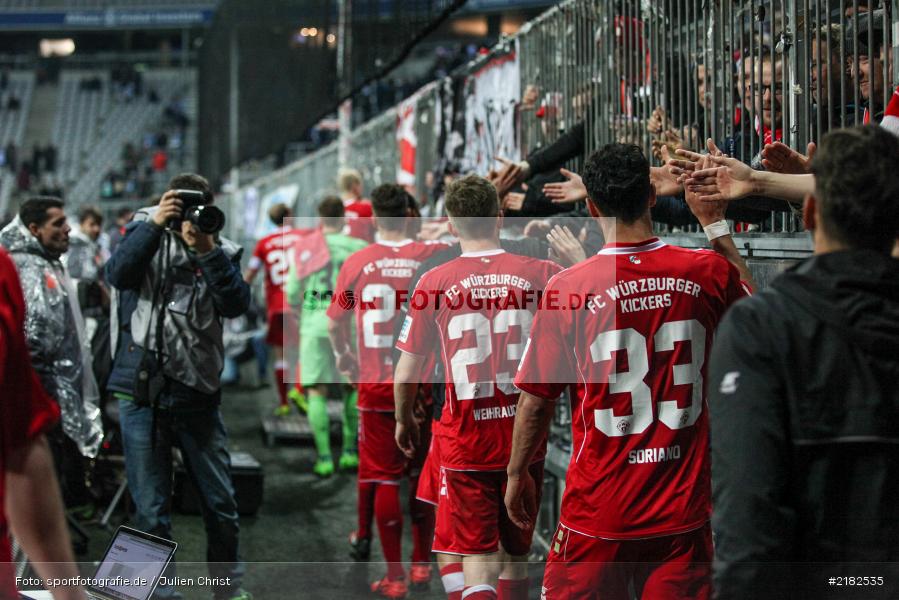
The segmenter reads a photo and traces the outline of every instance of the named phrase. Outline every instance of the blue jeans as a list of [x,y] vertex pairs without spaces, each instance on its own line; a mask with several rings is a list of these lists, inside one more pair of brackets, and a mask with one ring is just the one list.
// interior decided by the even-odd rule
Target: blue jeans
[[[260,381],[264,380],[267,374],[268,358],[268,348],[265,342],[265,335],[264,333],[252,338],[249,342],[253,348],[254,356]],[[220,377],[222,384],[234,384],[240,382],[240,370],[239,365],[235,359],[227,356],[224,359],[224,367]]]
[[239,383],[240,379],[240,370],[237,361],[233,358],[226,356],[224,360],[223,370],[220,377],[222,385]]
[[[153,410],[128,400],[119,400],[121,426],[128,486],[135,505],[134,525],[137,529],[171,540],[170,500],[172,493],[172,448],[175,444],[180,448],[188,476],[198,492],[207,536],[207,558],[209,575],[214,578],[230,578],[229,585],[213,587],[215,599],[230,598],[240,587],[245,567],[238,555],[239,525],[237,509],[230,472],[230,458],[227,448],[227,435],[218,406],[205,404],[198,408],[165,395],[161,399],[162,409],[158,410],[155,448],[152,439]],[[168,598],[177,596],[174,588],[157,588],[155,598]],[[165,576],[174,577],[175,570],[173,562]]]

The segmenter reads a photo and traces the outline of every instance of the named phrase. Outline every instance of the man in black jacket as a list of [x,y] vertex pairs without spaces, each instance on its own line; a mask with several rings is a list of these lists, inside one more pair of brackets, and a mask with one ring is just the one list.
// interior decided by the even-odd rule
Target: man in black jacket
[[770,288],[735,305],[721,324],[711,358],[709,388],[713,478],[713,526],[716,536],[715,584],[718,598],[899,598],[899,459],[896,452],[899,434],[899,262],[889,256],[899,231],[899,139],[879,127],[865,126],[829,132],[811,164],[817,186],[804,202],[804,226],[813,233],[815,254],[774,281]]
[[[238,556],[239,523],[227,449],[227,433],[220,413],[221,391],[220,375],[224,358],[222,319],[240,317],[249,307],[250,291],[240,272],[240,247],[226,239],[203,233],[182,215],[184,205],[176,190],[202,191],[205,206],[214,202],[208,182],[198,175],[187,174],[174,177],[158,206],[139,210],[106,266],[106,279],[118,292],[116,315],[117,347],[108,389],[118,398],[128,486],[135,505],[133,524],[139,529],[166,538],[171,538],[172,446],[179,446],[188,475],[198,492],[207,536],[207,560],[213,597],[217,600],[251,598],[241,587],[244,565]],[[179,596],[172,586],[158,586],[154,598],[173,598]],[[175,575],[172,569],[165,574],[168,580]]]

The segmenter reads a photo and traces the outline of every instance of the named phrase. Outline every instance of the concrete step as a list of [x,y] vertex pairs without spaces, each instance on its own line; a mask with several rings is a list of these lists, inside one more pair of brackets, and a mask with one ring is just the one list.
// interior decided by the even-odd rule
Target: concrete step
[[31,108],[25,130],[22,147],[29,150],[36,144],[43,146],[52,140],[53,126],[58,105],[59,85],[55,83],[46,83],[35,87],[32,96]]

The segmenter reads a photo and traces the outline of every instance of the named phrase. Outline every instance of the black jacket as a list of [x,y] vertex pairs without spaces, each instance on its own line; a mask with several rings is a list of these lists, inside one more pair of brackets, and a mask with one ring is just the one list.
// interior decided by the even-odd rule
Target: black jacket
[[[710,410],[713,490],[713,527],[716,537],[715,581],[718,598],[899,598],[899,324],[899,261],[873,252],[861,250],[832,253],[809,258],[775,280],[769,289],[736,304],[721,322],[712,354],[708,385]],[[827,584],[830,577],[883,577],[882,585],[844,586]]]
[[[222,318],[234,318],[247,311],[250,301],[250,290],[240,274],[240,248],[225,239],[215,249],[203,256],[194,256],[179,243],[174,235],[153,224],[146,213],[142,221],[135,220],[126,227],[126,234],[105,266],[106,280],[121,293],[124,299],[119,311],[121,333],[108,389],[129,394],[128,380],[132,378],[143,354],[137,342],[143,338],[155,340],[156,330],[148,321],[156,306],[157,297],[178,291],[187,299],[186,308],[176,312],[169,304],[163,326],[163,342],[167,355],[164,371],[169,383],[169,395],[174,398],[204,398],[211,402],[218,402],[220,366],[224,356],[222,341]],[[170,244],[169,268],[161,274],[159,250],[167,238]],[[140,313],[142,303],[145,308],[144,318]]]
[[579,121],[549,145],[534,152],[526,158],[530,168],[530,173],[532,177],[539,174],[555,171],[564,166],[566,162],[585,154],[585,148],[586,130],[584,121]]

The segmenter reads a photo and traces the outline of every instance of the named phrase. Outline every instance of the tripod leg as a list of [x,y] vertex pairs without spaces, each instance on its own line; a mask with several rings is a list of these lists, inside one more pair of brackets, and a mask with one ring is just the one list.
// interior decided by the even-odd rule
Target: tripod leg
[[114,496],[102,517],[100,521],[100,525],[106,528],[112,515],[119,503],[127,488],[127,479],[123,478]]

